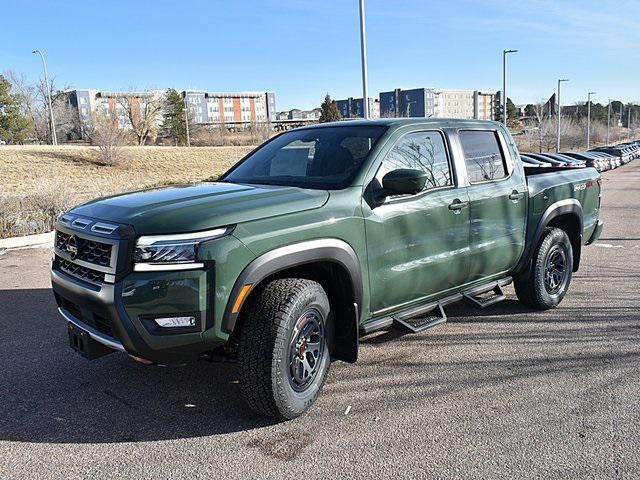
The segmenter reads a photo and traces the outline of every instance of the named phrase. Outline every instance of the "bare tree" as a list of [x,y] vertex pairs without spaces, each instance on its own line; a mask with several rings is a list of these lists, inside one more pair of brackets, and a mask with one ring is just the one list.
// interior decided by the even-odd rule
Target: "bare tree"
[[221,124],[208,124],[199,126],[191,135],[191,146],[221,146],[225,145],[225,140],[226,128]]
[[250,136],[250,141],[252,145],[259,145],[269,139],[272,132],[271,123],[267,121],[268,122],[255,122],[251,123],[249,130]]
[[100,115],[96,114],[92,120],[92,124],[89,133],[89,137],[92,144],[98,147],[96,163],[106,166],[122,166],[128,162],[129,158],[124,148],[127,142],[127,132],[120,127],[117,117],[113,114],[107,115]]
[[[36,85],[29,83],[24,74],[9,71],[4,75],[12,83],[12,87],[19,100],[21,113],[29,119],[33,125],[33,135],[39,142],[46,143],[51,140],[50,119],[47,102],[48,90],[43,79]],[[64,89],[60,89],[55,86],[55,78],[51,77],[49,88],[52,93],[52,107],[55,119],[57,138],[69,137],[75,133],[80,134],[80,121],[77,109],[69,104]]]
[[535,151],[542,152],[546,127],[543,127],[543,123],[545,122],[544,101],[541,101],[535,104],[531,104],[527,109],[527,116],[524,122],[524,136],[527,141],[527,146],[520,149],[527,151]]
[[164,95],[161,93],[150,92],[137,94],[119,96],[116,100],[123,110],[128,124],[136,138],[138,145],[144,145],[150,137],[155,137],[158,131],[162,113],[164,106]]
[[78,109],[70,104],[67,96],[63,90],[53,90],[52,101],[52,107],[55,119],[56,133],[58,139],[69,139],[81,137],[81,124]]

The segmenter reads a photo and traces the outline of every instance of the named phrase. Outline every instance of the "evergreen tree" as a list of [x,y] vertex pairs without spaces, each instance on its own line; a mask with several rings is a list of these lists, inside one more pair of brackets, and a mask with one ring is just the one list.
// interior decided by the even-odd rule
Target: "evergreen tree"
[[327,94],[324,101],[321,105],[321,114],[319,120],[320,123],[329,122],[338,120],[342,119],[342,115],[341,115],[336,102],[332,100],[329,94]]
[[11,83],[0,74],[0,138],[8,143],[22,143],[28,138],[33,126],[29,119],[21,114],[18,101],[15,95],[11,93]]
[[515,120],[515,121],[519,121],[519,115],[517,107],[515,105],[511,99],[512,98],[508,98],[507,101],[507,117],[508,121]]
[[165,95],[165,102],[162,128],[164,135],[172,139],[175,145],[187,145],[186,116],[186,112],[184,100],[181,94],[171,87]]
[[521,128],[519,112],[517,108],[510,98],[507,98],[507,126],[511,129],[515,130]]

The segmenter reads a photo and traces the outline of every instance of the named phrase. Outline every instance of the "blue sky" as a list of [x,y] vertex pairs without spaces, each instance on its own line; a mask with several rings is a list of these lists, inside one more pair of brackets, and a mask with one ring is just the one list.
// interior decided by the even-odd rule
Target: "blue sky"
[[[334,98],[361,95],[357,0],[184,0],[180,1],[122,0],[3,0],[0,51],[0,72],[10,69],[25,74],[34,82],[41,73],[39,59],[30,53],[35,47],[46,51],[50,72],[61,86],[104,89],[191,88],[220,91],[231,90],[275,90],[278,110],[316,107],[328,91]],[[571,79],[563,88],[563,104],[583,100],[588,90],[597,91],[596,101],[606,102],[609,97],[630,101],[640,100],[640,1],[506,0],[481,1],[459,0],[367,0],[370,92],[421,86],[498,90],[501,84],[501,53],[504,48],[520,49],[520,53],[510,57],[509,95],[518,104],[539,100],[552,94],[559,77]]]

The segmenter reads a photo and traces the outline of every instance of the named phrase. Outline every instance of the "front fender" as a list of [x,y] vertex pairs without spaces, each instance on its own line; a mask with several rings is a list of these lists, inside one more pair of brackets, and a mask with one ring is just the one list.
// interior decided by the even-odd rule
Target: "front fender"
[[325,239],[316,239],[288,245],[274,249],[254,259],[241,273],[235,283],[228,300],[222,324],[222,330],[227,333],[232,333],[235,327],[240,309],[234,313],[233,307],[244,285],[250,285],[249,289],[245,293],[244,298],[248,297],[252,290],[263,280],[269,276],[289,268],[316,262],[333,262],[343,267],[349,274],[354,295],[354,301],[357,312],[362,312],[363,290],[362,275],[358,258],[352,247],[342,240],[331,238]]

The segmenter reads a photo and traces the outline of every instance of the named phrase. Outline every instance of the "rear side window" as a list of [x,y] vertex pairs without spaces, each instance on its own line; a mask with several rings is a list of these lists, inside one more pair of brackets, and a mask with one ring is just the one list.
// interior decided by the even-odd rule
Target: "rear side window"
[[508,174],[504,158],[497,135],[496,131],[460,131],[459,134],[463,150],[466,167],[470,183],[476,183],[500,179],[508,176]]
[[381,167],[376,177],[380,183],[384,175],[392,170],[401,169],[414,169],[423,171],[428,174],[425,189],[447,186],[452,185],[452,178],[444,139],[441,133],[437,131],[422,131],[409,133],[402,137],[388,154],[382,163]]

